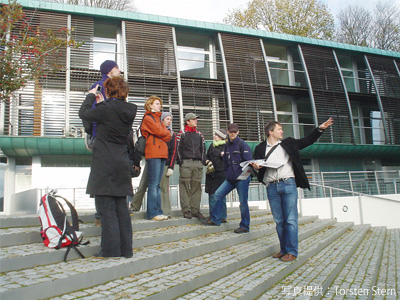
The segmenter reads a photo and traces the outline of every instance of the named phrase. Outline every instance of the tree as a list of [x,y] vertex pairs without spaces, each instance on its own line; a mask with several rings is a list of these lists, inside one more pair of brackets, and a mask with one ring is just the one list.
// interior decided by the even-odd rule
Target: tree
[[59,3],[64,3],[76,5],[95,7],[103,8],[107,9],[122,10],[136,11],[136,9],[133,3],[133,0],[47,0],[47,1]]
[[370,44],[373,18],[368,10],[362,7],[356,5],[354,6],[349,6],[340,10],[337,17],[339,22],[339,27],[337,33],[337,41],[345,43],[355,45],[363,46],[367,46]]
[[340,42],[363,46],[373,47],[386,50],[400,51],[400,8],[394,4],[389,2],[378,2],[372,14],[364,8],[357,6],[348,6],[342,9],[341,10],[338,15],[339,25],[337,32],[337,40]]
[[237,26],[266,30],[279,33],[284,33],[301,36],[325,39],[329,40],[333,38],[334,32],[334,19],[326,5],[316,0],[252,0],[244,10],[238,9],[229,12],[224,21],[225,23]]
[[21,6],[17,4],[15,0],[11,0],[9,3],[1,6],[0,15],[0,100],[3,101],[7,100],[13,92],[23,87],[31,80],[39,78],[49,72],[59,70],[60,66],[57,63],[57,59],[67,47],[78,47],[82,44],[74,42],[76,41],[70,37],[70,31],[66,28],[60,28],[58,32],[54,32],[50,30],[42,30],[38,27],[31,24],[30,20],[24,13]]
[[372,37],[371,46],[374,47],[385,50],[400,51],[400,8],[392,3],[386,2],[378,2],[376,5],[375,18]]

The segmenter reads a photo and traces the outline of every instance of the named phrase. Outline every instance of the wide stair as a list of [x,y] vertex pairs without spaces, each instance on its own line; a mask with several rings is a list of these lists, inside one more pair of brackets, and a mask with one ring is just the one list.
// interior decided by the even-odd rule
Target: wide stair
[[172,219],[160,222],[144,220],[144,212],[135,213],[132,217],[134,254],[132,258],[96,259],[91,256],[99,251],[100,228],[93,225],[93,214],[80,214],[85,223],[81,228],[90,244],[79,248],[86,258],[81,260],[72,249],[66,263],[62,262],[66,249],[56,250],[46,248],[40,240],[38,216],[0,217],[0,300],[56,299],[252,299],[400,299],[400,229],[372,228],[368,225],[355,226],[351,223],[338,223],[332,219],[322,220],[315,217],[299,217],[299,258],[288,264],[270,256],[280,248],[272,216],[269,211],[251,208],[251,232],[243,234],[235,234],[232,230],[238,227],[240,215],[238,209],[228,209],[228,222],[218,227],[207,227],[195,219],[183,219],[178,211],[174,211]]

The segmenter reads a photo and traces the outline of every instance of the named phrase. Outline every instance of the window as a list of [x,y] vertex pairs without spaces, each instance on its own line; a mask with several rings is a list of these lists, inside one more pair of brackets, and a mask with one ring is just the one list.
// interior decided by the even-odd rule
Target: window
[[121,30],[118,23],[113,22],[99,21],[95,20],[94,25],[93,50],[93,62],[92,69],[99,69],[102,62],[106,60],[112,60],[116,61],[120,68],[122,68],[122,48],[120,44],[121,36]]
[[265,44],[265,50],[270,71],[272,79],[272,83],[275,85],[292,86],[307,87],[305,79],[304,72],[297,50],[283,46],[275,45]]
[[363,144],[372,144],[376,145],[385,144],[385,136],[382,118],[381,113],[377,107],[371,106],[362,106],[359,104],[352,104],[352,110],[354,123],[355,133],[355,142]]
[[354,57],[343,55],[338,55],[338,59],[343,77],[346,87],[348,92],[359,93],[363,93],[367,94],[376,93],[373,85],[372,78],[365,64],[365,63],[361,57]]
[[177,31],[177,45],[180,76],[188,78],[219,79],[224,79],[221,55],[219,48],[214,37],[206,35],[197,35]]
[[294,96],[278,94],[277,95],[276,103],[278,122],[281,123],[286,137],[291,136],[291,137],[300,138],[305,136],[312,132],[315,127],[313,119],[313,115],[310,100],[306,97],[295,98]]

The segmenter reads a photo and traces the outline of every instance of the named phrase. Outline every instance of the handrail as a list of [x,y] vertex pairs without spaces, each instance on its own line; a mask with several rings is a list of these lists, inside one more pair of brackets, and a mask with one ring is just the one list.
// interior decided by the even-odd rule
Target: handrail
[[364,196],[373,198],[381,200],[384,200],[397,203],[400,203],[400,202],[389,198],[386,198],[374,195],[366,194],[358,192],[342,189],[328,186],[312,183],[310,183],[310,185],[320,187],[343,192],[350,193],[354,195],[355,194],[359,196]]

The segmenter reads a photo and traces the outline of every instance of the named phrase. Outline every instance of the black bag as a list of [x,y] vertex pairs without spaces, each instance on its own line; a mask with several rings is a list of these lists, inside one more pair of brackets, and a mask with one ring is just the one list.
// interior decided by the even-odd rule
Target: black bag
[[[135,144],[135,151],[136,151],[143,156],[145,156],[146,139],[142,134],[137,140]],[[155,118],[150,114],[148,115],[156,122]],[[141,133],[141,124],[138,131]],[[142,124],[143,122],[143,121],[146,116],[145,114],[142,120]],[[161,119],[160,122],[161,124]]]
[[140,136],[137,141],[135,145],[135,151],[136,151],[143,156],[145,155],[146,140],[144,136]]

